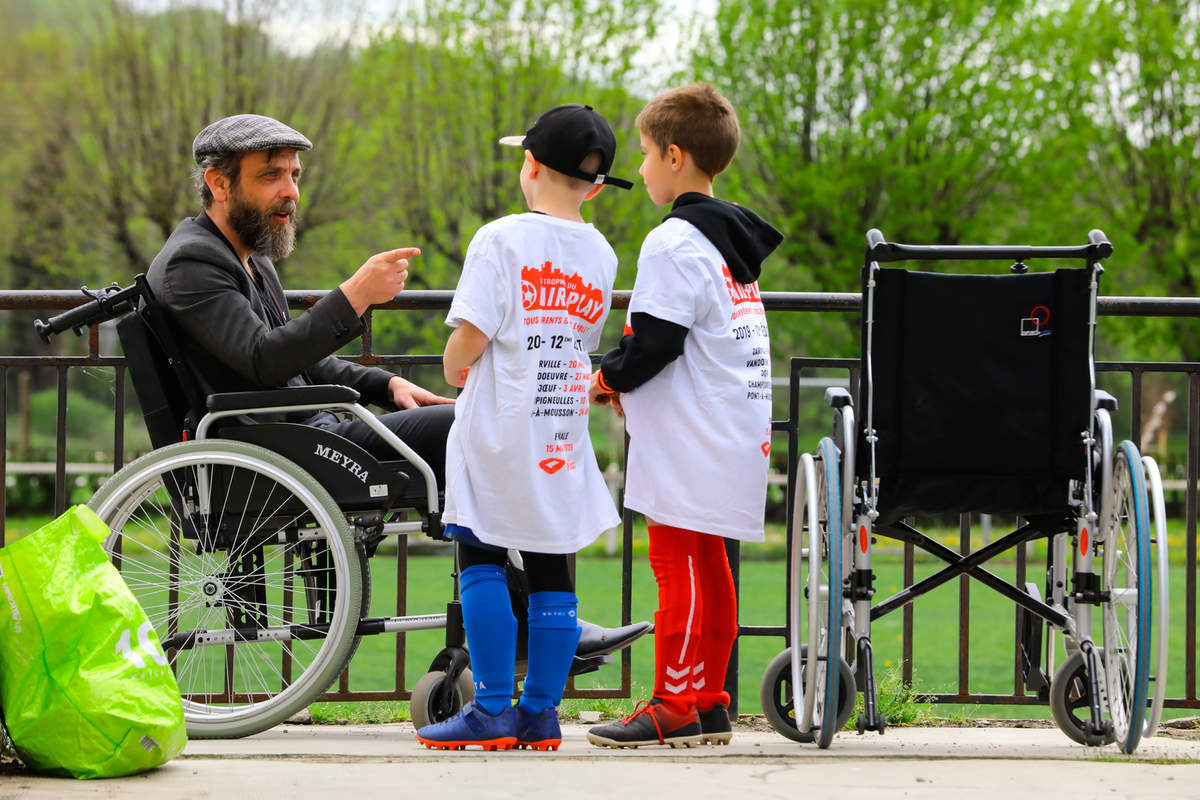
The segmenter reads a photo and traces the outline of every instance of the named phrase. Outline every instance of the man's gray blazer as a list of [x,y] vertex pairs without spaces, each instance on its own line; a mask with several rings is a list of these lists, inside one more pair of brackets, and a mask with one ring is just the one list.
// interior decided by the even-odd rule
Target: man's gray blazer
[[252,258],[266,290],[261,293],[232,249],[210,220],[203,216],[182,220],[151,264],[146,277],[157,301],[167,309],[180,335],[183,356],[193,368],[205,393],[245,391],[311,384],[339,384],[355,388],[366,402],[392,407],[386,388],[392,373],[344,361],[330,355],[361,334],[365,327],[340,289],[334,289],[301,316],[291,319],[285,307],[273,316],[266,304],[277,308],[284,303],[283,290],[271,260],[256,254]]

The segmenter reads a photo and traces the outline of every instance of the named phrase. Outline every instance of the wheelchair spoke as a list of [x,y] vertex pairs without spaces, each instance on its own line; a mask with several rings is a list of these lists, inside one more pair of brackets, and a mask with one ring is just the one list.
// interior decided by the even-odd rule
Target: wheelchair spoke
[[241,736],[269,727],[315,699],[343,669],[355,642],[361,599],[362,567],[342,511],[318,483],[282,457],[246,443],[207,440],[164,447],[128,465],[98,492],[91,504],[115,533],[105,542],[112,558],[154,624],[184,698],[185,715],[191,736]]

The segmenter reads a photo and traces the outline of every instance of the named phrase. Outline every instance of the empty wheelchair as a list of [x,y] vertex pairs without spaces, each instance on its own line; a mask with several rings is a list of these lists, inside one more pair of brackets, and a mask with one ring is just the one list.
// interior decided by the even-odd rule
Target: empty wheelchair
[[[788,620],[791,647],[773,661],[763,679],[762,700],[769,720],[784,736],[828,747],[853,710],[856,692],[863,693],[857,731],[885,731],[876,696],[870,623],[954,578],[967,574],[1021,606],[1025,622],[1020,642],[1026,686],[1050,703],[1056,723],[1071,739],[1089,746],[1115,742],[1128,754],[1158,726],[1164,696],[1167,648],[1167,570],[1165,516],[1157,465],[1130,441],[1114,443],[1111,419],[1117,400],[1095,387],[1094,349],[1098,282],[1113,246],[1095,229],[1081,247],[912,246],[887,242],[878,230],[870,230],[862,275],[863,305],[857,408],[846,389],[829,388],[824,397],[833,410],[833,434],[799,457],[795,478]],[[1018,529],[963,557],[908,524],[911,517],[969,512],[1015,515]],[[876,604],[870,546],[880,536],[912,544],[948,566]],[[984,567],[988,559],[1038,538],[1047,540],[1046,587],[1011,585]],[[1010,275],[950,275],[881,267],[882,262],[998,259],[1011,264]],[[1084,267],[1029,273],[1030,259],[1078,259]],[[1062,636],[1067,659],[1055,668],[1056,645],[1043,631]]]
[[[419,726],[453,716],[474,694],[456,587],[445,614],[370,618],[370,557],[385,536],[421,533],[441,539],[439,492],[434,473],[423,459],[358,403],[358,392],[342,386],[314,386],[204,396],[181,354],[170,323],[140,274],[132,285],[88,294],[92,301],[35,326],[43,337],[119,317],[117,330],[154,450],[124,467],[101,486],[88,504],[113,531],[105,544],[113,562],[146,611],[181,690],[189,735],[195,738],[235,738],[271,728],[318,698],[344,670],[364,635],[446,628],[446,644],[411,691],[413,721]],[[335,409],[360,418],[397,451],[398,460],[381,462],[351,441],[312,426],[286,422],[253,422],[262,413]],[[595,670],[650,627],[644,623],[604,632],[605,642],[575,659],[572,675]]]

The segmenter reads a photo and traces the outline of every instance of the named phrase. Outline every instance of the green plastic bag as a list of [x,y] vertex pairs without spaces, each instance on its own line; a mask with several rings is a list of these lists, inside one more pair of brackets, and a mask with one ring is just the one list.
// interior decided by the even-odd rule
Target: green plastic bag
[[179,689],[152,625],[101,546],[110,531],[86,506],[75,506],[50,524],[0,550],[0,704],[11,739],[24,763],[38,771],[81,778],[110,777],[133,774],[163,764],[184,749],[187,739]]

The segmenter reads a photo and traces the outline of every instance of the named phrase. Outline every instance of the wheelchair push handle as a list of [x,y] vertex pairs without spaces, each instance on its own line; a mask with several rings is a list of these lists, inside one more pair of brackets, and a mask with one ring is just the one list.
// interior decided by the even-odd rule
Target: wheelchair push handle
[[1095,262],[1113,255],[1113,247],[1103,232],[1095,228],[1088,234],[1088,244],[1080,246],[1031,246],[913,245],[885,241],[879,229],[870,229],[867,234],[866,262],[932,261],[951,260],[1010,260],[1019,262],[1035,258],[1076,258]]
[[1092,229],[1088,235],[1089,244],[1095,251],[1095,259],[1107,258],[1113,254],[1113,247],[1106,235],[1101,229]]
[[870,260],[871,253],[878,247],[882,245],[886,245],[886,241],[882,233],[879,229],[873,228],[866,233],[867,243],[868,260]]
[[42,340],[48,343],[52,336],[72,329],[77,335],[81,335],[84,328],[121,316],[136,309],[138,299],[143,296],[144,277],[138,274],[133,285],[123,288],[115,283],[96,291],[89,290],[85,284],[80,290],[90,301],[55,316],[44,322],[39,319],[34,322],[35,330]]

